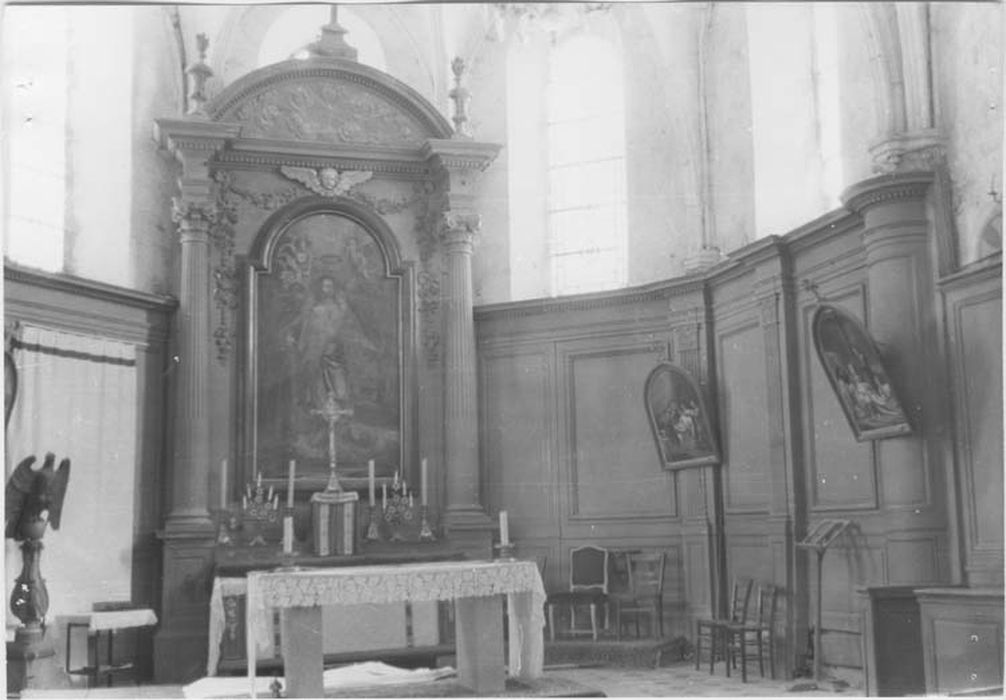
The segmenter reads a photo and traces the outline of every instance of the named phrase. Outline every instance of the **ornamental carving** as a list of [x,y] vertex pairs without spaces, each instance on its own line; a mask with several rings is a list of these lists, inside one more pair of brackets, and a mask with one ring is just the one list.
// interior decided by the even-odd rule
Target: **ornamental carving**
[[172,221],[187,228],[197,228],[201,226],[211,226],[217,219],[216,205],[212,202],[188,200],[180,197],[172,197]]
[[323,196],[329,197],[344,196],[355,186],[373,178],[373,173],[369,171],[348,171],[340,172],[331,166],[318,169],[305,167],[281,166],[280,170],[283,175],[302,184],[310,190]]
[[424,130],[415,120],[389,101],[360,85],[303,79],[286,82],[264,91],[244,102],[232,112],[221,116],[222,121],[237,121],[244,124],[243,136],[348,144],[389,144],[418,146],[426,140]]

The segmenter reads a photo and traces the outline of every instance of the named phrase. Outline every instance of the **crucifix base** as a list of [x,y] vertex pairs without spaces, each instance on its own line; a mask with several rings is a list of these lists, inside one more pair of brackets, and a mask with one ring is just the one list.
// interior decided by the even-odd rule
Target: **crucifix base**
[[314,553],[319,556],[340,555],[351,555],[357,552],[356,507],[359,497],[357,493],[343,491],[335,492],[326,491],[314,493],[311,498]]

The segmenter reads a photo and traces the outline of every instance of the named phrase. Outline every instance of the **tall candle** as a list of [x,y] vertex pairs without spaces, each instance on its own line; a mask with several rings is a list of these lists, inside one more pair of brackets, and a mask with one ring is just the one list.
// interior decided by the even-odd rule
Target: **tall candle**
[[509,545],[508,519],[508,515],[506,510],[501,510],[499,513],[499,521],[501,545]]
[[288,479],[288,485],[287,504],[289,508],[294,508],[294,499],[295,469],[296,471],[295,460],[289,460]]
[[421,461],[421,503],[424,507],[428,505],[428,474],[427,459],[423,458]]
[[382,483],[382,508],[386,510],[387,506],[387,487],[386,483]]
[[369,497],[369,503],[370,507],[375,507],[375,465],[374,460],[369,460],[368,465],[368,475]]
[[284,554],[291,554],[293,550],[293,517],[289,515],[283,518],[283,550]]
[[226,510],[228,505],[227,482],[227,459],[225,458],[221,461],[220,482],[220,504],[221,510]]

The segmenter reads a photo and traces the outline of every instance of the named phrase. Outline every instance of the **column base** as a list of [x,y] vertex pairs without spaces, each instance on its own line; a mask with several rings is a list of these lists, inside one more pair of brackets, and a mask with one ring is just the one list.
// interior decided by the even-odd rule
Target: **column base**
[[38,627],[32,628],[22,627],[15,630],[15,641],[7,643],[6,667],[8,696],[15,696],[24,690],[58,689],[71,687],[70,680],[56,654],[54,646],[47,632]]

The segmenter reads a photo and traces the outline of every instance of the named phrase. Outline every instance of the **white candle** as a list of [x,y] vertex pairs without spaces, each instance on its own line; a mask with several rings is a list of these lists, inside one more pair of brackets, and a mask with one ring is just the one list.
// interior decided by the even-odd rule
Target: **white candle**
[[499,513],[499,521],[501,545],[509,545],[508,520],[508,515],[506,510],[501,510]]
[[267,499],[268,503],[273,501],[274,492],[273,494],[273,487],[271,484],[269,487]]
[[225,458],[221,461],[220,482],[220,504],[221,510],[226,510],[228,505],[227,482],[227,459]]
[[247,496],[243,494],[242,499],[242,507],[243,509],[247,509]]
[[262,476],[260,471],[259,470],[257,477],[256,488],[259,489],[261,488],[261,482]]
[[428,474],[427,459],[423,458],[421,461],[421,503],[424,507],[428,505]]
[[369,460],[368,465],[368,469],[369,503],[370,507],[374,507],[375,503],[375,465],[374,460]]
[[283,552],[286,554],[291,554],[293,550],[293,517],[288,515],[283,518]]
[[272,505],[273,510],[278,510],[278,494],[275,494],[273,498]]
[[294,508],[294,499],[295,469],[296,471],[295,460],[289,460],[288,481],[288,491],[287,504],[289,508]]
[[382,508],[386,510],[387,506],[387,487],[386,483],[382,483]]
[[413,495],[411,492],[409,495],[409,507],[412,508],[413,508],[414,505],[413,500]]

